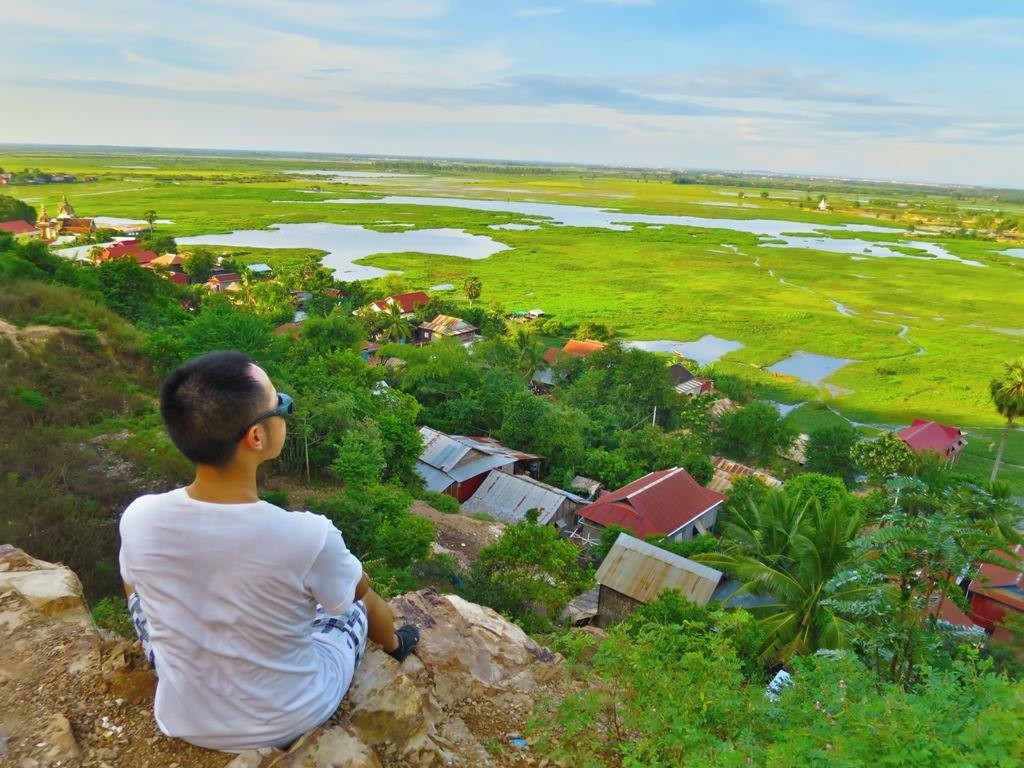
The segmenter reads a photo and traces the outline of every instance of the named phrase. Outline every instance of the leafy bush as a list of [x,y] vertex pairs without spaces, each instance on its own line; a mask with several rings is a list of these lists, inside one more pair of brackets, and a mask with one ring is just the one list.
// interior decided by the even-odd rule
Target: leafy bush
[[133,623],[127,607],[127,602],[124,598],[108,596],[101,599],[93,608],[91,612],[92,617],[97,626],[112,630],[123,637],[130,639],[135,637]]
[[430,506],[437,510],[447,514],[453,514],[458,513],[460,509],[459,502],[453,497],[446,494],[436,492],[428,491],[422,497]]
[[260,494],[260,499],[283,509],[289,509],[288,504],[288,495],[286,491],[280,490],[263,490]]

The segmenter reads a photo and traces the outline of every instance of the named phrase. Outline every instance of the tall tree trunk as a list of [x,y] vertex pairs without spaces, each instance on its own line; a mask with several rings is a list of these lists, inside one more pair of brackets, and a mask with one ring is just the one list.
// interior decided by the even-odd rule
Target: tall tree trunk
[[1002,433],[999,444],[992,472],[990,478],[990,485],[996,481],[1005,447],[1005,443],[1012,424],[1013,419],[1007,419],[1007,422]]

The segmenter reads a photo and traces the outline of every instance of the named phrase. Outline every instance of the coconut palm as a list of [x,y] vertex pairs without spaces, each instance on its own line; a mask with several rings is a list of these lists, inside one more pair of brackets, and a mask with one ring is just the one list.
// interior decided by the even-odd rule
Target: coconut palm
[[403,316],[402,307],[396,302],[392,302],[388,307],[382,327],[381,332],[383,338],[389,341],[401,342],[410,338],[412,334],[413,330],[412,324]]
[[508,334],[508,338],[517,355],[517,367],[526,381],[530,381],[543,359],[543,346],[536,338],[533,331],[521,325],[515,325]]
[[997,410],[1007,421],[1001,436],[992,472],[990,478],[990,484],[995,482],[999,471],[1008,434],[1016,418],[1024,417],[1024,357],[1004,363],[1004,376],[1000,379],[992,380],[990,384],[990,393]]
[[840,507],[826,510],[815,500],[800,502],[776,492],[764,501],[733,513],[731,521],[723,526],[723,548],[720,552],[695,555],[693,559],[723,570],[744,584],[729,600],[745,595],[766,596],[770,601],[751,609],[766,635],[759,659],[766,663],[784,662],[793,655],[811,652],[820,648],[843,648],[851,645],[856,634],[856,625],[838,613],[832,604],[854,602],[867,596],[862,585],[851,583],[830,590],[827,583],[848,563],[850,556],[849,543],[856,536],[861,520]]

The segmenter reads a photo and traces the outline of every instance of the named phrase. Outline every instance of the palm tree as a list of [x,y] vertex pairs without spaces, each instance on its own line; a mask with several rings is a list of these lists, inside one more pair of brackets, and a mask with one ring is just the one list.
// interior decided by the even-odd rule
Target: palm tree
[[1007,420],[1000,441],[990,479],[990,484],[995,482],[999,471],[1007,437],[1015,419],[1024,416],[1024,357],[1004,363],[1004,375],[1002,379],[992,380],[990,384],[990,392],[997,411]]
[[696,555],[692,558],[707,565],[724,570],[744,584],[730,599],[743,595],[767,595],[772,601],[751,609],[765,634],[760,660],[766,663],[784,662],[794,655],[808,653],[820,648],[843,648],[851,645],[857,630],[856,625],[838,613],[832,604],[852,602],[864,598],[864,586],[854,583],[828,589],[827,584],[850,559],[849,543],[856,536],[861,520],[840,507],[825,511],[815,498],[808,502],[799,502],[777,492],[761,503],[735,513],[731,522],[723,525],[723,551]]
[[534,333],[521,325],[516,325],[510,331],[508,338],[517,354],[517,365],[521,374],[528,383],[531,379],[543,359],[543,346],[535,337]]
[[157,217],[155,210],[151,209],[147,209],[143,215],[144,219],[148,222],[151,233],[154,228],[154,224]]
[[381,332],[384,338],[390,341],[400,342],[409,338],[412,334],[412,325],[403,315],[401,307],[396,301],[389,305]]

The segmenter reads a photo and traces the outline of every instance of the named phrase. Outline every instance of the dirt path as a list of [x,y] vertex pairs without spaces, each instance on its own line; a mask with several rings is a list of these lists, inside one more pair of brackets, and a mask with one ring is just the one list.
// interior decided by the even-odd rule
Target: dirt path
[[422,501],[415,500],[410,509],[411,513],[434,522],[437,530],[435,551],[440,554],[449,554],[455,557],[461,567],[466,568],[475,560],[480,549],[493,543],[499,538],[505,526],[499,523],[480,521],[458,513],[454,514],[442,513]]

